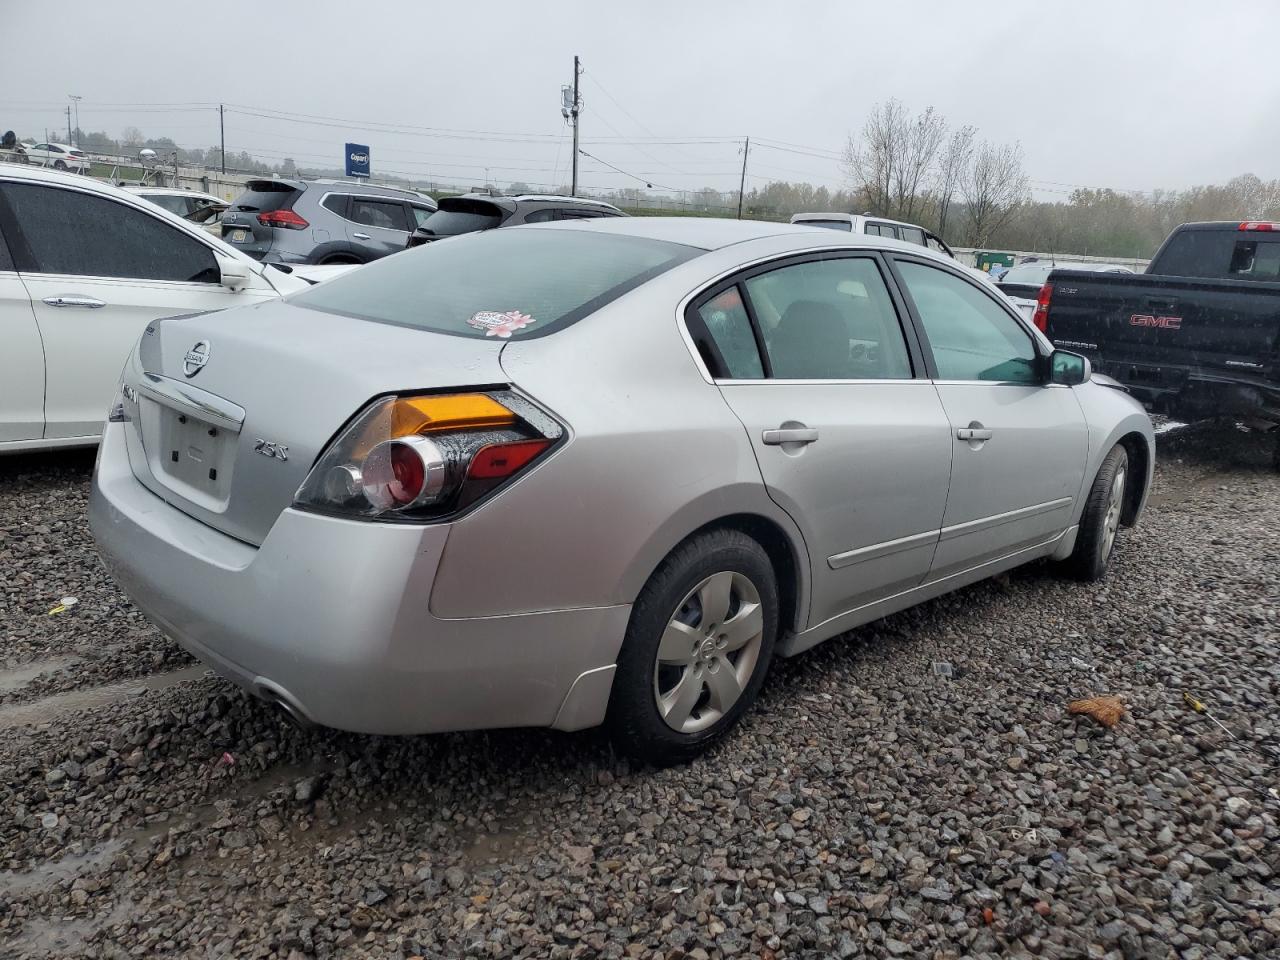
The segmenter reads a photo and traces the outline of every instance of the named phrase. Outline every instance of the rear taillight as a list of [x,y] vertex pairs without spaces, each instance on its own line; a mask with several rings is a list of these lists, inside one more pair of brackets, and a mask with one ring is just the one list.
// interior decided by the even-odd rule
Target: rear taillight
[[280,209],[261,213],[257,217],[258,222],[263,225],[273,227],[281,227],[291,229],[303,229],[309,226],[308,222],[294,211],[285,209]]
[[549,450],[564,433],[558,422],[518,394],[502,391],[384,398],[360,413],[321,456],[296,494],[295,506],[352,516],[382,519],[421,520],[446,516],[464,509],[521,473]]
[[1280,231],[1280,224],[1274,222],[1254,221],[1244,221],[1239,224],[1238,230],[1243,231],[1258,231],[1269,232]]
[[1042,286],[1037,299],[1037,304],[1032,319],[1035,326],[1043,333],[1047,333],[1048,313],[1052,295],[1052,285],[1047,283]]

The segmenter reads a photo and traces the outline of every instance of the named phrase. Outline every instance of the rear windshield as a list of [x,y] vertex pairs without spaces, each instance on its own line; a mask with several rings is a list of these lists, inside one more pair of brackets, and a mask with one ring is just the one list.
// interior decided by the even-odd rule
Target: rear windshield
[[698,248],[660,241],[579,230],[518,227],[469,235],[418,247],[370,264],[289,298],[293,304],[332,313],[459,336],[482,338],[536,337],[563,329],[644,282],[703,252]]
[[831,229],[847,232],[852,232],[852,222],[843,220],[806,219],[795,222],[800,225],[806,225]]
[[1189,277],[1225,278],[1230,264],[1233,259],[1233,248],[1239,234],[1235,231],[1191,229],[1175,231],[1148,269],[1149,274]]
[[1039,285],[1044,283],[1055,267],[1053,263],[1033,263],[1018,265],[1011,268],[1000,278],[1000,283],[1015,284]]
[[496,205],[486,201],[468,200],[452,200],[447,198],[440,202],[439,208],[426,219],[420,229],[427,234],[438,237],[454,236],[466,233],[490,229],[499,226],[506,212]]
[[268,181],[250,181],[245,192],[232,202],[230,209],[249,212],[263,212],[276,210],[289,206],[294,198],[300,191],[287,184]]

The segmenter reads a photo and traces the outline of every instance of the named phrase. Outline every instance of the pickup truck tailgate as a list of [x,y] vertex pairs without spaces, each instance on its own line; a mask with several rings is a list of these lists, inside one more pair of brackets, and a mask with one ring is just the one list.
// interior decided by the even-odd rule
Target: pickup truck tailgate
[[1231,370],[1268,377],[1276,371],[1277,348],[1280,343],[1280,283],[1062,271],[1055,271],[1048,279],[1053,288],[1045,333],[1058,345],[1105,359],[1107,368],[1124,363]]

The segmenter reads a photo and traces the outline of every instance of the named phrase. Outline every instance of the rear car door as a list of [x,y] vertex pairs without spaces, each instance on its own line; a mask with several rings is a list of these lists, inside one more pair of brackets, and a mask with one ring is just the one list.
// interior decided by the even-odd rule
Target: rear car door
[[366,259],[376,259],[405,248],[410,230],[408,213],[404,202],[397,199],[353,195],[350,199],[346,228],[348,239]]
[[917,344],[900,321],[898,305],[886,282],[881,261],[872,254],[817,255],[758,268],[716,287],[692,303],[687,317],[697,339],[712,345],[716,380],[725,399],[746,428],[770,496],[797,521],[808,547],[812,572],[810,626],[919,584],[928,573],[943,516],[951,457],[950,427],[935,389],[923,375]]
[[1044,384],[1042,359],[1032,335],[1010,310],[974,281],[940,265],[894,255],[892,263],[918,321],[939,394],[951,426],[952,465],[950,486],[940,539],[929,579],[938,579],[1045,543],[1069,527],[1074,499],[1079,495],[1088,451],[1088,435],[1083,413],[1070,387]]
[[44,435],[44,351],[29,294],[19,274],[0,230],[0,442],[38,440]]
[[220,268],[211,247],[151,213],[109,197],[70,187],[10,181],[0,183],[0,226],[13,245],[13,258],[33,305],[45,353],[45,435],[48,439],[98,436],[126,357],[149,321],[177,314],[220,309],[276,294],[259,278],[251,277],[250,286],[236,293],[220,284]]

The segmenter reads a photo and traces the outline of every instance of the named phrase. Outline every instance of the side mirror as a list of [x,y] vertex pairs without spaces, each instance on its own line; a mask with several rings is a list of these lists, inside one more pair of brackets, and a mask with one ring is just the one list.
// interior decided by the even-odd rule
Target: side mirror
[[228,259],[219,259],[220,275],[220,281],[221,285],[233,291],[239,291],[248,285],[250,277],[250,268],[239,260]]
[[1069,351],[1055,350],[1048,358],[1049,375],[1047,380],[1051,384],[1073,386],[1085,383],[1091,378],[1091,364],[1087,357]]

